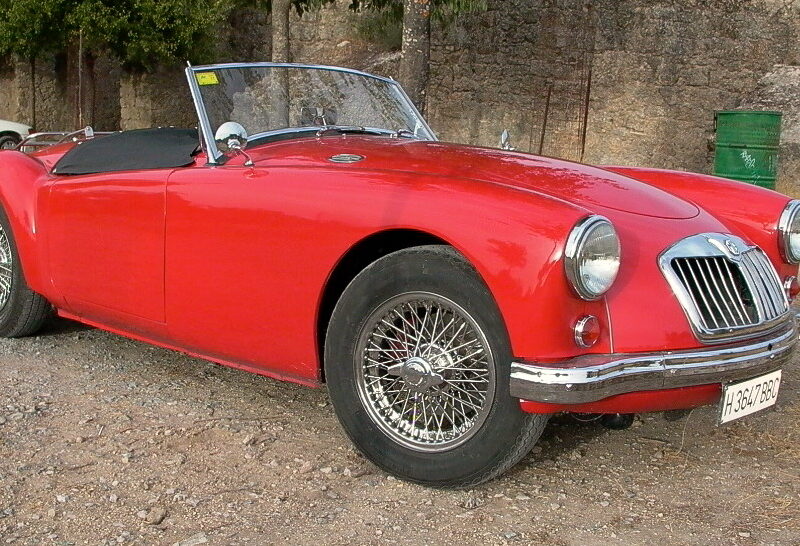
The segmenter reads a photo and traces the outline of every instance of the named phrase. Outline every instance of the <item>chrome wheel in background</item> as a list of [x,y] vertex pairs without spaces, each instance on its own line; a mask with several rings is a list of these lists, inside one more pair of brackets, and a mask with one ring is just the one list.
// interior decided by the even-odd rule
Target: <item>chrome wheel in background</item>
[[39,330],[51,313],[52,309],[48,301],[39,294],[30,289],[23,274],[22,262],[19,257],[8,217],[4,209],[0,206],[0,337],[19,337],[32,334]]
[[464,443],[479,430],[492,406],[495,388],[495,366],[486,336],[470,314],[454,302],[440,295],[424,292],[410,292],[393,297],[377,308],[367,319],[356,346],[355,369],[359,396],[371,419],[385,434],[398,443],[414,450],[431,452],[446,451]]
[[4,228],[0,225],[0,310],[9,302],[11,293],[13,277],[13,255],[10,243]]
[[9,135],[0,136],[0,150],[9,150],[16,149],[18,144],[20,141],[19,139],[13,136]]

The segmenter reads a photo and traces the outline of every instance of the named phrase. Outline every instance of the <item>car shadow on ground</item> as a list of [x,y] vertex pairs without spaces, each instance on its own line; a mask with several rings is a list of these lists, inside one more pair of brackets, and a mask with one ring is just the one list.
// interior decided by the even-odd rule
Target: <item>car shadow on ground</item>
[[600,423],[599,416],[581,414],[576,416],[562,413],[553,416],[548,423],[538,443],[547,443],[548,447],[542,451],[541,458],[555,459],[564,455],[568,455],[588,442],[597,438],[616,432],[605,427]]
[[[152,381],[159,377],[165,382],[171,381],[178,375],[188,379],[200,379],[213,378],[247,399],[254,400],[262,396],[266,407],[275,397],[291,404],[298,404],[297,411],[310,405],[321,406],[319,412],[323,413],[330,410],[326,389],[311,389],[293,383],[274,380],[218,364],[202,359],[185,356],[176,351],[155,347],[145,343],[131,340],[137,347],[136,351],[157,350],[180,359],[148,359],[148,377]],[[596,416],[587,415],[577,416],[557,414],[550,419],[538,443],[541,449],[534,449],[517,468],[534,467],[548,460],[555,460],[571,454],[596,438],[615,432],[602,426]],[[57,337],[95,330],[95,328],[67,319],[54,316],[48,320],[37,337]],[[240,408],[226,406],[229,400],[224,397],[214,403],[215,414],[236,413]],[[128,370],[135,373],[142,373],[142,368]],[[297,412],[289,410],[284,416],[288,417]],[[123,368],[116,373],[125,373]]]
[[46,320],[41,330],[36,333],[36,337],[48,337],[64,335],[84,331],[92,330],[93,327],[71,320],[60,317],[55,314]]

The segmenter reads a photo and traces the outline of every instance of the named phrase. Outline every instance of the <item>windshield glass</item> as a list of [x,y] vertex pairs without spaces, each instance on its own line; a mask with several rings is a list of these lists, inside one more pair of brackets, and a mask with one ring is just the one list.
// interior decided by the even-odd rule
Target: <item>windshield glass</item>
[[390,80],[334,68],[289,66],[238,65],[234,66],[195,67],[193,72],[212,132],[227,121],[237,122],[245,128],[251,140],[265,135],[305,129],[311,130],[331,126],[350,126],[426,139],[435,139],[429,129],[397,84]]

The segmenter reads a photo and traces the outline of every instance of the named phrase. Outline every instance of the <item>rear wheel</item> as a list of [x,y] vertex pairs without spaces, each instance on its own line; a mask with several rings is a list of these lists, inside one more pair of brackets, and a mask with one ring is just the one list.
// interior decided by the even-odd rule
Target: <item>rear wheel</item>
[[0,209],[0,337],[20,337],[32,334],[39,330],[51,312],[51,306],[44,298],[30,289],[25,282],[22,272],[19,258],[16,247],[6,215]]
[[511,352],[505,328],[492,296],[470,265],[449,246],[426,246],[396,252],[377,261],[360,273],[346,289],[333,313],[326,341],[325,368],[331,399],[342,426],[358,448],[378,466],[405,479],[438,487],[467,487],[486,481],[504,472],[526,455],[539,437],[547,421],[547,416],[525,414],[509,393]]

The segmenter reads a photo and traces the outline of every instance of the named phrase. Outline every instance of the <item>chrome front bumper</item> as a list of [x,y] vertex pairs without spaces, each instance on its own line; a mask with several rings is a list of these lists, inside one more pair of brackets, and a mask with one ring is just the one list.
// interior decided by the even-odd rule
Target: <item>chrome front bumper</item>
[[549,365],[523,362],[511,363],[510,395],[521,399],[559,404],[577,404],[597,401],[615,395],[631,392],[674,388],[727,382],[750,378],[778,369],[789,361],[797,341],[797,331],[793,319],[786,327],[768,337],[723,347],[655,353],[587,355]]

